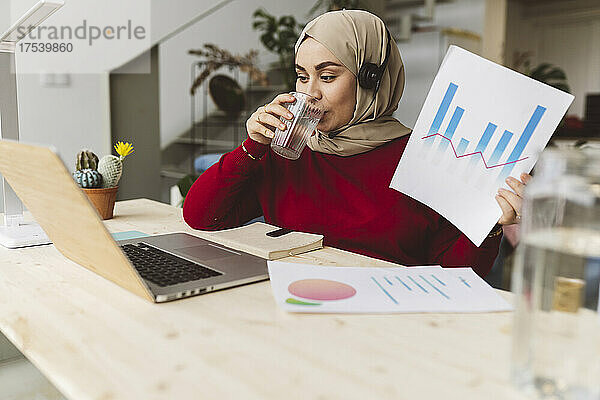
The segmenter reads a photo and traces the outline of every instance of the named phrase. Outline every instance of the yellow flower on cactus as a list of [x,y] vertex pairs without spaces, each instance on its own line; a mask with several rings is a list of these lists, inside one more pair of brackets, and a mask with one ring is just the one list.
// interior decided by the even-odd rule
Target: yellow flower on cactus
[[128,155],[134,152],[133,145],[127,142],[117,142],[114,147],[117,153],[120,157],[120,160],[122,160]]

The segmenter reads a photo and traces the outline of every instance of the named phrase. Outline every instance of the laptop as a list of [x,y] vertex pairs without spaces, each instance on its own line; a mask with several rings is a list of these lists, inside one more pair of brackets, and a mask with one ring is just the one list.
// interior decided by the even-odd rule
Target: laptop
[[8,182],[60,252],[73,261],[135,294],[153,302],[165,302],[268,279],[267,263],[264,259],[211,242],[186,233],[173,233],[119,241],[114,240],[85,194],[78,186],[57,154],[50,148],[25,144],[7,140],[0,140],[0,172]]

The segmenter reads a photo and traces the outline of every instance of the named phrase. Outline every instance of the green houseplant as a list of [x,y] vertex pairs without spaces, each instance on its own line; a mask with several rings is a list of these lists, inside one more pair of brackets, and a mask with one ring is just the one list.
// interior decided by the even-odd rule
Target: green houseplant
[[294,45],[301,31],[301,27],[293,16],[289,15],[277,17],[267,12],[266,10],[259,8],[254,12],[253,16],[254,20],[252,25],[254,30],[261,31],[260,40],[266,49],[277,54],[279,59],[279,65],[285,83],[289,90],[293,90],[295,83],[294,52]]
[[570,93],[570,88],[567,79],[566,74],[563,69],[550,63],[544,62],[532,67],[531,64],[531,52],[516,52],[515,55],[514,69],[536,80],[563,91]]

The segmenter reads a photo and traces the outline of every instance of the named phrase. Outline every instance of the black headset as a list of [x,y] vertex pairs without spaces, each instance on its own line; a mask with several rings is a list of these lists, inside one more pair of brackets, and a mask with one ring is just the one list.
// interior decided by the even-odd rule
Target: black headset
[[[383,62],[379,66],[372,62],[363,63],[360,68],[357,77],[359,86],[368,90],[374,89],[372,101],[363,113],[358,119],[360,120],[368,111],[374,102],[381,83],[382,78],[388,63],[391,50],[391,36],[388,29],[386,27],[387,37],[387,42],[385,56]],[[343,131],[343,130],[336,132],[332,132],[328,134],[328,138],[333,138]]]
[[358,74],[358,82],[361,87],[368,90],[375,89],[375,94],[377,93],[384,73],[388,63],[391,47],[391,36],[386,27],[387,37],[387,42],[385,56],[381,65],[377,65],[371,62],[363,63],[360,68]]

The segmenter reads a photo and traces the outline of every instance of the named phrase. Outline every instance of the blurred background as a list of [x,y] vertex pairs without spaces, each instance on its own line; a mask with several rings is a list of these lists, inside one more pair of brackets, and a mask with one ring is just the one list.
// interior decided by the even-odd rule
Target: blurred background
[[[151,11],[150,38],[142,49],[119,55],[111,69],[87,74],[44,72],[44,65],[36,65],[40,73],[28,73],[22,57],[17,54],[19,117],[22,141],[55,146],[72,172],[76,153],[85,147],[101,155],[112,153],[112,145],[119,140],[133,142],[136,152],[125,161],[118,200],[143,197],[178,205],[193,179],[218,159],[219,155],[236,147],[245,139],[245,120],[258,106],[293,87],[293,45],[303,26],[322,12],[343,8],[367,9],[384,19],[401,52],[406,69],[406,87],[395,116],[407,126],[413,126],[448,45],[455,44],[484,57],[575,95],[575,100],[551,140],[555,146],[598,146],[600,131],[600,1],[594,0],[220,0],[147,0]],[[0,335],[0,399],[58,399],[63,397]],[[506,232],[498,262],[488,280],[496,287],[509,287],[509,274],[504,266],[518,240],[518,232]],[[36,0],[0,0],[0,33],[16,21],[15,10],[25,11],[35,4]],[[150,67],[143,73],[136,73],[142,65]]]
[[[151,6],[151,37],[143,54],[122,55],[114,69],[94,74],[24,73],[18,75],[18,85],[21,137],[23,141],[54,145],[71,169],[77,151],[83,148],[91,149],[100,155],[110,153],[112,144],[119,140],[132,141],[137,151],[127,159],[119,191],[119,200],[142,197],[175,204],[181,199],[170,189],[188,175],[196,176],[221,154],[238,146],[245,136],[244,124],[249,114],[259,105],[293,86],[293,45],[304,24],[322,12],[345,7],[366,9],[380,16],[388,25],[401,51],[406,70],[406,88],[395,116],[408,126],[413,126],[448,45],[456,44],[482,56],[574,94],[575,100],[554,136],[569,143],[598,136],[600,121],[600,2],[592,0],[292,0],[179,0],[176,6],[164,0],[147,0]],[[0,32],[12,24],[9,0],[0,1]],[[150,63],[150,73],[128,73],[142,62]],[[16,0],[23,11],[35,4],[36,0]],[[21,64],[17,53],[17,71],[27,69]],[[68,2],[57,16],[70,6]]]

